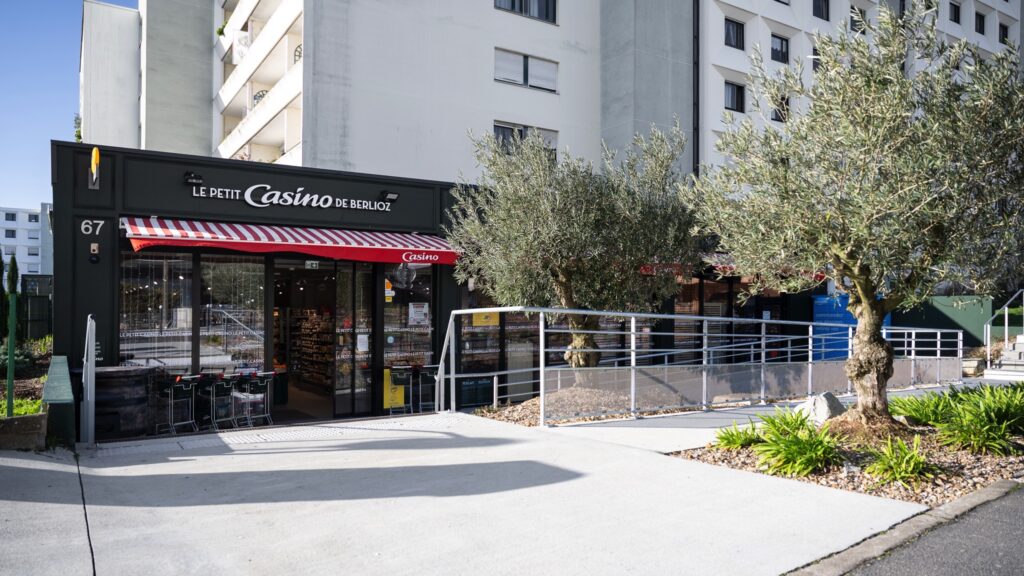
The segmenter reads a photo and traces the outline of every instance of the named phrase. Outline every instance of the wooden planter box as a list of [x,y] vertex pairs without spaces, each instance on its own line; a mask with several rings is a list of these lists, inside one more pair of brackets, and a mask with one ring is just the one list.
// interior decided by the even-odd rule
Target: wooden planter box
[[0,450],[34,450],[41,451],[46,449],[47,419],[48,415],[45,411],[35,414],[0,419]]

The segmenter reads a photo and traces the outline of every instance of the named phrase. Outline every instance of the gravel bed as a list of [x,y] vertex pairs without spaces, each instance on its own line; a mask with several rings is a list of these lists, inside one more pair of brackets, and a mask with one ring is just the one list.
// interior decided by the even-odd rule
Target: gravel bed
[[[1024,455],[1004,456],[976,455],[966,451],[955,451],[939,445],[934,429],[921,427],[913,430],[922,436],[921,445],[929,462],[939,469],[931,480],[920,481],[910,488],[894,483],[880,485],[877,480],[864,472],[863,467],[871,460],[866,452],[847,448],[843,450],[844,464],[825,471],[794,479],[830,487],[937,507],[1002,479],[1024,478]],[[674,456],[732,468],[761,473],[757,457],[752,449],[724,450],[709,447],[673,453]],[[1024,444],[1024,438],[1016,438],[1017,444]]]

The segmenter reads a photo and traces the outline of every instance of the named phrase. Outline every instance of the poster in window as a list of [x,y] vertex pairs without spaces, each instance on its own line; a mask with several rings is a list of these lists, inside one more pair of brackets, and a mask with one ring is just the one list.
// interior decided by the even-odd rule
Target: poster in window
[[408,308],[408,326],[428,326],[430,322],[429,315],[429,303],[409,303]]

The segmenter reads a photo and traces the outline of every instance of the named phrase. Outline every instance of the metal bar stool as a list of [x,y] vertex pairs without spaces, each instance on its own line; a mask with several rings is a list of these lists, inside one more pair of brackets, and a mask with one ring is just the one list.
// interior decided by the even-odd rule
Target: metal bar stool
[[232,427],[237,427],[233,394],[235,382],[240,378],[238,374],[222,375],[222,377],[212,380],[210,390],[210,410],[212,427],[216,430],[221,430],[221,423],[230,423]]
[[[171,435],[177,434],[177,427],[188,425],[192,427],[192,432],[200,430],[195,417],[195,395],[198,376],[178,376],[169,387],[168,393],[169,397],[168,420]],[[175,406],[178,402],[186,405],[186,414],[185,419],[177,420]]]
[[245,374],[240,374],[233,381],[233,386],[231,395],[232,399],[232,408],[234,416],[234,425],[237,427],[245,426],[252,427],[252,423],[250,411],[250,395],[249,390],[253,376],[247,373]]
[[194,405],[195,421],[198,428],[216,429],[215,421],[214,400],[214,385],[220,378],[219,373],[200,373],[200,374],[187,377],[193,382],[195,398]]
[[268,372],[258,372],[250,379],[249,386],[249,402],[248,406],[249,414],[249,420],[251,424],[256,420],[264,419],[267,425],[274,424],[271,417],[272,391],[274,374],[273,370]]

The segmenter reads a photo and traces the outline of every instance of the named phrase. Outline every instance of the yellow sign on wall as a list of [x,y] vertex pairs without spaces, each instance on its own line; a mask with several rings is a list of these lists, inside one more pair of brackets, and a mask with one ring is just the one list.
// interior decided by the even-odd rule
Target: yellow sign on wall
[[405,405],[404,396],[405,390],[404,386],[394,384],[392,379],[391,370],[385,367],[384,372],[384,409],[395,407],[401,407]]
[[499,314],[487,312],[488,313],[472,313],[472,324],[474,327],[485,326],[499,326]]

